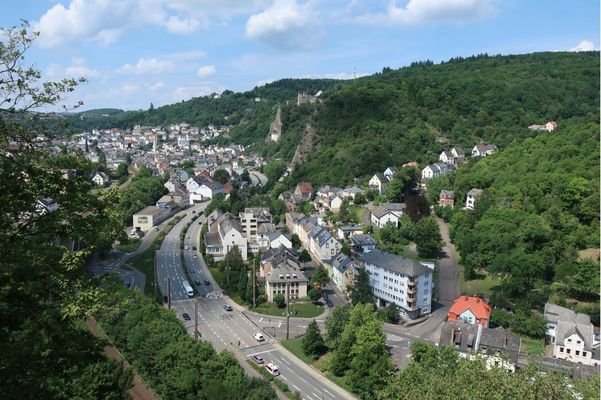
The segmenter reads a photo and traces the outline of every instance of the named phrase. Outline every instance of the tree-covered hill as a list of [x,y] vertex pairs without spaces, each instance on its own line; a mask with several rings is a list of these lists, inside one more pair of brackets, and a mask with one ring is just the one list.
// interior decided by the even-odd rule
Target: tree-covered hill
[[461,146],[467,151],[477,142],[493,143],[502,148],[538,134],[527,129],[528,125],[554,120],[563,126],[571,119],[589,116],[599,119],[599,52],[569,53],[550,52],[511,56],[478,56],[465,59],[458,58],[436,65],[430,62],[421,62],[395,71],[385,68],[382,73],[345,83],[335,90],[327,91],[316,118],[319,143],[306,164],[295,172],[293,179],[340,185],[352,182],[355,177],[366,177],[389,166],[415,160],[425,163],[434,161],[445,145]]
[[71,132],[99,128],[108,128],[113,127],[130,128],[134,125],[164,125],[185,122],[202,127],[209,124],[235,126],[243,122],[251,121],[253,128],[250,132],[250,137],[240,136],[233,138],[241,142],[249,143],[258,140],[258,136],[265,137],[275,113],[272,109],[287,100],[295,100],[298,92],[306,92],[312,94],[320,90],[324,90],[340,84],[341,81],[332,79],[282,79],[253,89],[246,92],[235,92],[227,90],[219,96],[211,95],[193,98],[187,101],[159,107],[149,105],[149,109],[144,111],[126,111],[115,109],[101,109],[67,114],[67,118]]

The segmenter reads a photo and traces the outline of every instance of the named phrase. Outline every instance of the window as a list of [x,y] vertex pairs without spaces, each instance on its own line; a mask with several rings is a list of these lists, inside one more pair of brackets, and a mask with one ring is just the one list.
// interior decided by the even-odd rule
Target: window
[[580,351],[578,350],[576,350],[575,353],[576,356],[579,356],[580,355]]
[[587,352],[585,351],[583,351],[582,354],[583,357],[586,357],[587,356]]
[[567,348],[569,349],[566,349],[566,353],[569,354],[571,353],[571,349]]
[[577,340],[577,344],[581,344],[581,341],[579,340]]
[[567,339],[568,343],[571,343],[572,341],[572,339]]

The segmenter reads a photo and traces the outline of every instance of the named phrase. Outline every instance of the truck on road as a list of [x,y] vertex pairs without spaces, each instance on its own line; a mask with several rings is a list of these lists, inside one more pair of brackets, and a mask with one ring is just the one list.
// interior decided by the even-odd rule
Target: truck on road
[[193,297],[194,295],[194,290],[188,281],[184,280],[182,284],[183,287],[188,297]]

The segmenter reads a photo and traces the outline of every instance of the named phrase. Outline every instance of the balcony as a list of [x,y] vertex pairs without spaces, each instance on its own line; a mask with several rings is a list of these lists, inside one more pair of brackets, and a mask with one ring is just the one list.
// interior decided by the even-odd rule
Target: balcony
[[411,294],[412,295],[416,293],[416,288],[413,286],[411,286],[406,290],[407,294]]

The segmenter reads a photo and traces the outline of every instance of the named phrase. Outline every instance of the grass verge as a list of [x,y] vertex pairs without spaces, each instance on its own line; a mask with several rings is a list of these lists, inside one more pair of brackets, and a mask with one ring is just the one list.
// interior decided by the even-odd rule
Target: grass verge
[[141,239],[131,239],[126,242],[118,245],[119,246],[115,246],[115,249],[125,253],[131,253],[135,251],[139,247],[141,243]]
[[521,336],[522,340],[522,346],[521,351],[528,354],[533,355],[544,355],[544,339],[535,339],[525,336]]
[[490,298],[492,294],[492,288],[499,285],[501,282],[501,280],[490,275],[488,275],[481,279],[477,279],[464,281],[461,290],[462,294],[471,295],[478,295],[484,297]]
[[[313,318],[320,315],[325,311],[323,306],[316,305],[310,302],[291,302],[290,307],[290,314],[292,317],[305,318]],[[250,310],[260,314],[275,316],[280,316],[285,315],[286,308],[279,308],[275,305],[266,303],[254,308]]]
[[258,372],[267,380],[277,387],[290,399],[300,399],[300,393],[292,392],[287,384],[281,380],[273,376],[262,366],[258,365],[251,360],[247,359],[247,363],[254,369]]

